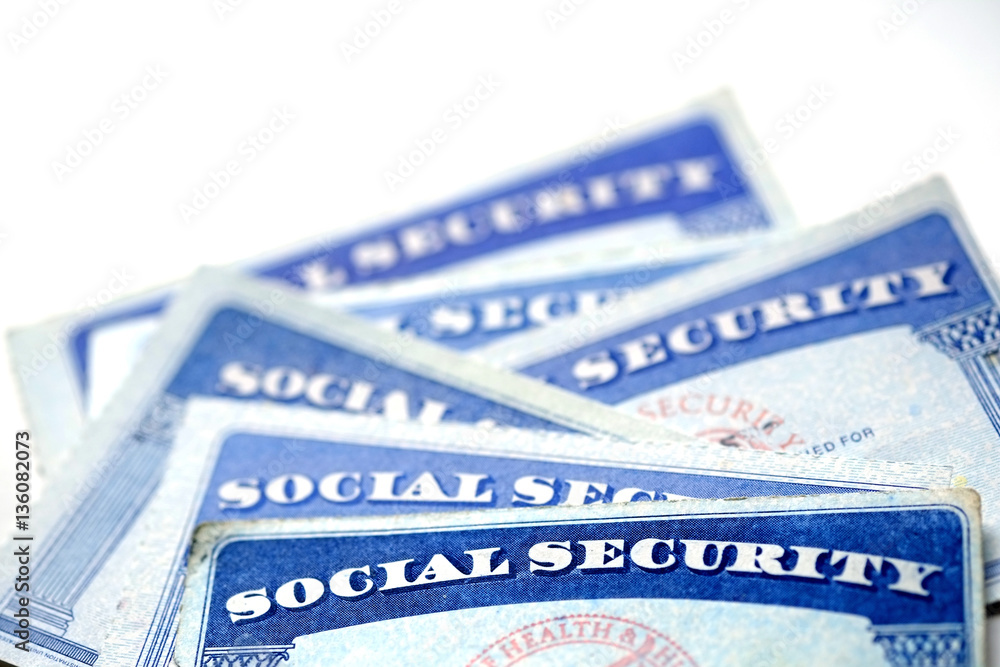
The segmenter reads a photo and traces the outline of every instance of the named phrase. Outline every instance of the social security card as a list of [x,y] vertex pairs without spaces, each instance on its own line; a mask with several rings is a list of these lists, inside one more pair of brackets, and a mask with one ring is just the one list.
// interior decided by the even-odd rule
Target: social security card
[[141,521],[143,535],[127,576],[129,583],[118,606],[128,610],[128,625],[118,624],[102,650],[132,664],[163,665],[170,663],[187,552],[196,525],[206,522],[275,518],[351,517],[520,507],[575,506],[670,499],[842,493],[947,487],[951,470],[935,466],[723,450],[701,444],[669,446],[630,444],[575,435],[449,423],[432,426],[402,423],[299,407],[203,398],[190,401],[162,482]]
[[47,610],[33,618],[32,641],[41,649],[29,659],[13,648],[19,627],[12,614],[19,609],[13,589],[4,596],[0,618],[0,658],[22,665],[53,664],[69,658],[93,665],[99,658],[100,642],[120,615],[116,610],[122,583],[120,575],[131,561],[137,537],[132,530],[161,478],[186,401],[198,395],[273,401],[375,415],[389,420],[431,423],[450,421],[582,432],[635,440],[684,441],[684,437],[513,373],[495,371],[448,351],[404,335],[386,333],[349,316],[317,308],[277,287],[226,271],[204,270],[182,293],[119,397],[85,437],[71,464],[53,471],[49,487],[59,492],[38,506],[34,523],[36,559],[32,571],[32,607]]
[[834,455],[937,462],[955,466],[956,484],[977,488],[983,500],[988,600],[1000,600],[1000,365],[1000,314],[996,281],[943,181],[936,180],[899,195],[893,207],[870,208],[833,225],[802,232],[801,239],[651,288],[617,310],[613,318],[584,317],[505,340],[481,353],[566,390],[618,407],[623,412],[728,446]]
[[[531,329],[539,328],[578,314],[591,314],[609,307],[612,302],[652,283],[679,275],[735,253],[731,240],[721,242],[703,241],[671,244],[669,248],[650,244],[639,244],[630,248],[600,249],[556,257],[483,268],[475,271],[456,271],[408,280],[360,287],[314,297],[318,303],[349,311],[390,330],[406,331],[457,350],[472,350]],[[775,243],[781,234],[755,240],[759,243]],[[747,240],[741,244],[744,250],[753,242]]]
[[960,665],[984,665],[984,614],[977,496],[971,489],[733,500],[658,502],[368,518],[275,520],[205,524],[195,536],[175,658],[180,667],[233,664],[249,658],[252,664],[390,664],[495,667],[518,665]]
[[[782,195],[765,168],[751,158],[755,145],[730,95],[722,93],[652,122],[598,138],[469,194],[355,232],[314,239],[274,254],[242,263],[243,270],[315,293],[457,267],[477,268],[490,262],[546,257],[596,247],[708,242],[707,252],[715,253],[715,244],[727,241],[731,245],[790,226],[791,217]],[[166,289],[109,304],[111,292],[96,294],[94,302],[72,315],[11,334],[12,362],[37,439],[53,448],[72,449],[87,418],[97,417],[131,371],[173,290]]]

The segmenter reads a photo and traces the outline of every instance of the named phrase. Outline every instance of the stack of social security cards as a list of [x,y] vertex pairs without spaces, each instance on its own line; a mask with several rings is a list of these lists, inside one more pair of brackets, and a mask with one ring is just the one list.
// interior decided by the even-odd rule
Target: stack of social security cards
[[29,589],[5,591],[0,612],[0,659],[20,666],[99,665],[208,667],[326,665],[978,665],[985,662],[985,614],[1000,593],[1000,289],[944,182],[932,179],[839,222],[797,230],[730,97],[720,94],[607,141],[592,141],[477,191],[348,236],[329,236],[234,267],[204,269],[179,284],[9,334],[12,357],[48,489],[35,511]]

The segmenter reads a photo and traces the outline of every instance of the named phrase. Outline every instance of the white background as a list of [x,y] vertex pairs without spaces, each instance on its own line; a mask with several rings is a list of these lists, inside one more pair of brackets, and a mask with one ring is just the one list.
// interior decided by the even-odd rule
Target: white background
[[[206,0],[148,3],[120,0],[69,1],[24,43],[11,43],[48,0],[5,0],[0,11],[0,91],[0,269],[3,327],[27,324],[74,309],[109,286],[116,270],[130,276],[130,292],[180,278],[202,264],[228,263],[319,233],[356,226],[392,210],[456,193],[495,174],[590,138],[612,120],[640,122],[721,87],[732,87],[756,136],[777,141],[770,163],[803,224],[819,224],[859,208],[897,181],[908,182],[918,168],[906,161],[930,148],[941,131],[957,136],[928,169],[948,176],[988,256],[1000,257],[1000,191],[995,183],[1000,137],[1000,3],[950,0],[743,1],[517,0],[489,3],[434,0],[400,0],[401,11],[349,62],[342,48],[389,0],[324,3]],[[178,210],[226,161],[238,157],[238,146],[284,105],[296,118],[202,213],[186,223]],[[390,192],[383,175],[436,127],[448,127],[442,115],[490,75],[500,86],[405,183]],[[115,126],[81,165],[59,179],[52,166],[107,117]],[[145,68],[158,66],[167,77],[121,121],[114,100],[142,82]],[[789,138],[777,128],[782,117],[807,101],[817,85],[833,94]],[[1,435],[25,428],[11,377],[0,380]],[[0,479],[0,517],[11,516],[9,480]],[[680,67],[678,58],[706,28],[700,52]],[[727,9],[729,24],[712,24]]]

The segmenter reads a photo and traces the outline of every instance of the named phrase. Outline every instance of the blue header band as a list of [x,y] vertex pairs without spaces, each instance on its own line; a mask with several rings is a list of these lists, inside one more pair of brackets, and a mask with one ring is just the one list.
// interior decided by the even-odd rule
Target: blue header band
[[[205,646],[289,645],[298,636],[378,621],[453,610],[555,600],[630,598],[729,600],[840,612],[868,617],[873,625],[965,623],[964,586],[968,566],[964,517],[953,508],[929,507],[904,510],[883,509],[753,513],[730,516],[612,520],[605,522],[543,523],[513,527],[491,527],[383,535],[244,539],[234,538],[216,550],[205,630]],[[245,620],[226,609],[231,597],[263,589],[271,601],[279,587],[305,578],[328,583],[336,572],[368,566],[369,575],[355,571],[349,579],[352,590],[370,589],[363,595],[341,597],[327,589],[306,607],[292,609],[273,603],[268,612]],[[871,585],[848,584],[845,561],[833,555],[838,552],[875,555],[929,564],[941,568],[922,580],[927,596],[892,589],[901,575],[889,564],[862,567]],[[764,572],[741,572],[733,542],[780,545],[784,549],[783,570],[791,572],[806,555],[792,546],[816,548],[823,552],[811,559],[817,577],[771,576]],[[607,557],[622,566],[586,571],[584,541],[609,541]],[[570,542],[571,564],[559,571],[545,570],[545,561],[553,552],[531,550],[536,544]],[[636,543],[651,538],[674,541],[651,556],[657,564],[667,563],[672,553],[677,561],[666,567],[647,568],[651,561],[638,555]],[[420,585],[420,578],[430,563],[437,561],[439,580],[451,565],[460,575],[485,574],[490,575]],[[717,542],[694,559],[685,552],[698,547],[689,541]],[[488,553],[476,567],[472,550]],[[392,564],[411,558],[404,571]]]

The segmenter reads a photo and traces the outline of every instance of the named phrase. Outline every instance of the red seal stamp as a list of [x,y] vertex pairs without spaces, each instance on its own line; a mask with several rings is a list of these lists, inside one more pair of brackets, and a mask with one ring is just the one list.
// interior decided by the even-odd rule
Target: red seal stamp
[[556,617],[529,624],[498,639],[467,664],[467,667],[496,667],[523,666],[538,664],[572,664],[605,665],[612,667],[694,667],[696,663],[677,642],[666,635],[641,623],[608,615],[594,614],[581,614]]
[[664,395],[644,402],[637,406],[637,414],[653,421],[681,420],[680,430],[699,438],[735,448],[775,451],[785,451],[792,447],[805,444],[804,437],[785,428],[785,420],[770,409],[750,400],[723,394],[689,392],[676,396]]

